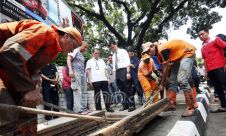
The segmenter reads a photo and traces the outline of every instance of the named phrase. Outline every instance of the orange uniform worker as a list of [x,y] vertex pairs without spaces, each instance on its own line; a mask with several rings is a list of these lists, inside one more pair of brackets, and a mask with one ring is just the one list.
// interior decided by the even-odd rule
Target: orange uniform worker
[[[157,76],[159,74],[156,74],[157,71],[155,67],[154,62],[151,57],[153,46],[154,45],[150,42],[149,42],[142,44],[142,49],[143,49],[141,61],[138,68],[138,78],[142,87],[144,91],[146,101],[148,101],[150,99],[151,95],[155,94],[158,90],[157,89],[156,79],[152,76],[153,71]],[[153,102],[157,102],[159,99],[157,94],[153,99]]]
[[[146,101],[148,101],[150,98],[152,93],[156,94],[155,93],[159,90],[157,90],[157,86],[156,81],[152,78],[151,77],[152,72],[156,69],[154,65],[154,61],[151,59],[149,54],[146,54],[142,56],[141,61],[138,68],[138,78],[142,87],[144,91]],[[157,102],[159,100],[158,95],[156,95],[153,100],[153,102]]]
[[[162,63],[163,67],[163,72],[161,84],[160,83],[159,89],[163,89],[164,82],[165,82],[167,77],[169,76],[169,85],[169,89],[167,93],[167,96],[170,101],[171,105],[170,107],[174,107],[175,109],[176,99],[176,94],[177,86],[179,86],[181,90],[183,90],[186,102],[186,109],[182,116],[182,117],[191,116],[193,115],[193,112],[195,108],[194,105],[194,98],[192,93],[192,89],[188,81],[191,75],[191,72],[195,57],[195,53],[196,49],[194,46],[187,42],[182,40],[172,40],[162,44],[158,45],[157,44],[156,49],[158,56],[159,61]],[[170,69],[170,63],[172,63],[171,70]],[[170,70],[170,75],[168,74]]]
[[[40,68],[54,60],[57,56],[59,52],[65,53],[71,51],[76,48],[82,44],[82,38],[80,32],[76,28],[70,27],[65,28],[61,29],[53,25],[50,27],[40,22],[32,20],[25,20],[17,22],[5,23],[0,24],[0,103],[11,104],[26,106],[30,107],[34,107],[42,101],[42,95],[40,94],[39,79],[40,79],[39,72]],[[0,135],[4,135],[12,130],[17,129],[14,132],[20,135],[37,135],[37,116],[28,114],[0,110]]]

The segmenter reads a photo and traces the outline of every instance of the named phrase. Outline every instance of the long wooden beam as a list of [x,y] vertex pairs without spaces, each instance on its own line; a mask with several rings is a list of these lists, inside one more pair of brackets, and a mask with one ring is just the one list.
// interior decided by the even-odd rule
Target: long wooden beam
[[17,111],[33,114],[41,114],[54,116],[65,117],[77,118],[89,120],[93,120],[99,122],[105,122],[106,120],[106,119],[102,117],[98,117],[86,115],[70,114],[72,113],[59,112],[44,110],[37,109],[33,108],[26,107],[13,105],[5,104],[0,104],[0,110],[6,110]]
[[[91,120],[86,120],[82,119],[61,117],[53,120],[51,120],[46,123],[42,123],[38,124],[38,136],[67,136],[74,136],[87,135],[92,132],[96,131],[104,126],[108,125],[107,124],[107,122],[98,122]],[[103,111],[94,111],[91,113],[91,116],[105,117],[105,112]]]
[[162,100],[160,100],[160,101],[150,105],[136,112],[111,125],[96,132],[89,135],[90,136],[112,136],[131,135],[138,132],[149,122],[164,110],[168,108],[169,104],[169,102],[166,98]]

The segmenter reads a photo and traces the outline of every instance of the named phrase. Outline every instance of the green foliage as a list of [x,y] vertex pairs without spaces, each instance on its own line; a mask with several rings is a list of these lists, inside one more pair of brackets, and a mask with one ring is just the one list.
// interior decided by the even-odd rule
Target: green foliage
[[198,64],[204,64],[204,60],[203,59],[198,57],[199,58],[196,58],[197,65]]
[[142,43],[148,41],[153,41],[157,40],[161,38],[168,38],[167,31],[169,29],[179,29],[179,27],[187,23],[188,19],[192,19],[192,26],[188,27],[187,33],[191,34],[192,39],[197,37],[197,31],[200,27],[205,26],[211,28],[214,23],[220,21],[221,17],[215,12],[210,9],[217,7],[222,7],[222,8],[226,6],[226,0],[151,0],[153,1],[147,0],[66,0],[69,5],[75,9],[80,16],[84,19],[85,39],[89,44],[94,45],[98,45],[102,48],[107,45],[110,40],[115,39],[124,47],[131,46],[135,47],[138,51],[140,48]]
[[67,64],[66,60],[67,58],[67,54],[60,53],[56,59],[55,59],[53,63],[58,65],[59,66],[63,66]]

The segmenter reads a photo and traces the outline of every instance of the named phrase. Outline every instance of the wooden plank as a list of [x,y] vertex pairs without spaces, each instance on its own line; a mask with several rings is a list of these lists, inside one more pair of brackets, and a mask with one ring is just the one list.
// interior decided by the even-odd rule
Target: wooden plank
[[93,120],[101,122],[105,122],[106,121],[105,118],[92,116],[86,115],[74,114],[62,112],[50,111],[46,110],[42,110],[34,108],[27,107],[14,105],[0,103],[0,110],[11,111],[16,111],[25,113],[34,114],[41,114],[54,116],[65,117],[78,118],[82,119]]
[[100,123],[100,124],[96,122],[91,121],[89,122],[84,122],[80,124],[79,125],[79,126],[72,128],[70,130],[60,133],[59,133],[56,135],[54,136],[65,136],[63,135],[67,136],[65,135],[70,136],[79,136],[86,135],[95,131],[98,129],[100,129],[107,124]]
[[[50,121],[48,121],[48,125],[40,124],[38,126],[38,135],[41,136],[46,136],[55,135],[63,133],[67,134],[67,131],[69,134],[70,130],[74,129],[74,131],[86,131],[86,129],[92,129],[92,126],[95,124],[97,124],[96,122],[97,121],[89,121],[82,119],[63,118],[62,118],[58,118]],[[103,117],[105,116],[105,112],[103,111],[95,111],[90,114],[90,115]],[[104,122],[99,122],[98,124],[104,124],[106,123]],[[85,125],[88,124],[86,127],[81,127],[84,125]]]
[[166,98],[164,99],[159,101],[159,102],[149,105],[146,107],[130,115],[115,123],[108,127],[102,129],[96,132],[89,135],[90,136],[110,136],[127,135],[131,135],[140,131],[143,126],[149,122],[160,113],[164,110],[168,108],[169,104],[169,102]]

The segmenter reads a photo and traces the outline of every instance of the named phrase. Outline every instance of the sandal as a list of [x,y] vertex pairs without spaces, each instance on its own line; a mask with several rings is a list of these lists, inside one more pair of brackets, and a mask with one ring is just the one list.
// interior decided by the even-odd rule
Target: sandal
[[80,114],[82,115],[87,115],[88,113],[89,112],[85,111]]

